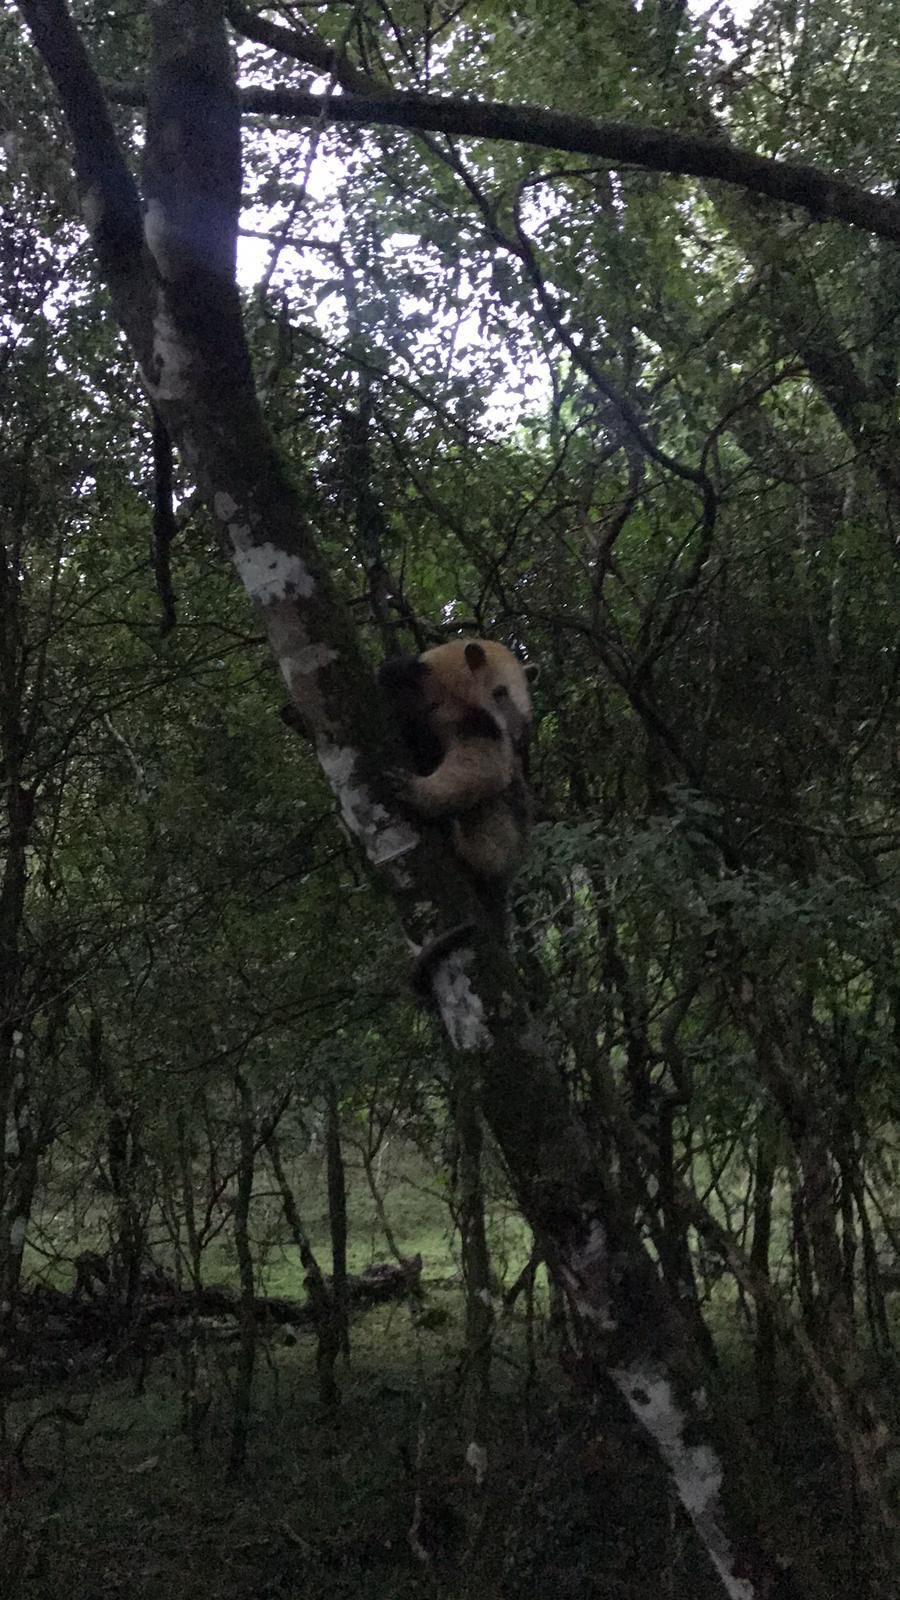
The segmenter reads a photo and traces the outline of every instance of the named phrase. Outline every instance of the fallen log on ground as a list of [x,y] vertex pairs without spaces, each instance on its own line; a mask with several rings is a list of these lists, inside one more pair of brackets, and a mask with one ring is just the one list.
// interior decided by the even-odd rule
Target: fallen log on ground
[[[173,1339],[184,1337],[186,1324],[193,1330],[202,1327],[217,1338],[229,1338],[243,1308],[240,1293],[223,1286],[203,1286],[197,1290],[179,1284],[155,1264],[147,1266],[129,1311],[117,1300],[113,1287],[115,1275],[96,1266],[89,1276],[84,1270],[76,1276],[76,1286],[68,1292],[40,1283],[24,1290],[17,1303],[15,1321],[7,1336],[0,1391],[8,1393],[33,1383],[44,1385],[164,1347],[170,1329]],[[350,1309],[363,1311],[377,1304],[421,1294],[422,1257],[418,1255],[398,1262],[377,1263],[346,1279]],[[254,1311],[261,1327],[315,1325],[316,1314],[311,1301],[261,1295],[253,1298]]]

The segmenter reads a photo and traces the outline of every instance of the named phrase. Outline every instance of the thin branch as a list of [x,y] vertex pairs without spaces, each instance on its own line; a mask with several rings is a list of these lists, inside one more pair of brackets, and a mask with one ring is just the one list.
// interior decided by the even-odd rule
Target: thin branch
[[304,27],[291,29],[249,11],[237,2],[226,5],[226,15],[236,30],[246,38],[266,45],[277,52],[311,67],[319,73],[331,79],[345,91],[365,94],[372,86],[372,79],[364,72],[355,68],[347,61],[345,51],[352,25],[356,20],[356,7],[341,42],[336,47]]
[[564,320],[564,312],[549,290],[532,243],[522,225],[517,204],[513,214],[518,246],[517,252],[533,285],[537,298],[547,322],[576,365],[595,388],[616,410],[627,428],[647,456],[679,478],[696,486],[702,498],[701,524],[705,547],[711,542],[717,513],[717,498],[713,484],[705,472],[679,460],[657,445],[648,433],[638,412],[598,366],[585,337],[577,341]]
[[[346,93],[327,102],[326,121],[342,124],[387,126],[516,143],[593,157],[616,166],[629,165],[672,175],[721,181],[808,212],[819,222],[839,221],[900,243],[900,204],[808,164],[781,161],[740,149],[722,140],[618,122],[601,122],[535,107],[396,91],[379,85],[370,93]],[[241,112],[308,121],[321,118],[326,98],[303,90],[250,88],[240,91]],[[145,98],[144,89],[119,83],[108,86],[110,98],[121,105],[141,106]]]

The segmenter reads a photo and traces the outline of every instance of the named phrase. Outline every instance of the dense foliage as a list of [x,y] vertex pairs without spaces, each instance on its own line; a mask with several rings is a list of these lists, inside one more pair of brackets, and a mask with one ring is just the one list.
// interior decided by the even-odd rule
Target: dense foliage
[[[900,1005],[898,320],[900,277],[894,243],[725,184],[511,142],[366,126],[303,120],[246,112],[239,277],[257,384],[268,421],[370,662],[468,630],[501,639],[541,664],[533,774],[538,819],[515,905],[516,949],[557,1075],[644,1239],[709,1377],[734,1364],[753,1380],[741,1413],[774,1430],[785,1393],[824,1452],[841,1538],[809,1537],[796,1592],[827,1594],[829,1562],[861,1593],[889,1594],[896,1507],[895,1323]],[[402,1133],[445,1184],[469,1276],[468,1382],[487,1384],[478,1275],[486,1270],[473,1086],[405,993],[407,955],[391,904],[341,829],[310,744],[279,721],[278,674],[183,460],[167,507],[152,462],[153,417],[112,319],[77,213],[64,128],[20,20],[0,11],[5,155],[0,162],[0,751],[4,787],[0,1007],[0,1312],[11,1329],[35,1279],[65,1287],[85,1242],[106,1262],[118,1324],[137,1318],[149,1260],[199,1291],[223,1230],[234,1232],[246,1382],[253,1370],[253,1297],[274,1235],[301,1245],[328,1370],[347,1332],[326,1327],[345,1272],[339,1149],[356,1151],[397,1256],[375,1166],[383,1142]],[[297,48],[274,52],[256,16],[230,8],[241,88],[418,91],[510,102],[685,133],[830,171],[877,195],[895,192],[900,95],[895,6],[825,0],[693,13],[676,4],[401,0],[381,5],[323,2],[266,9]],[[125,147],[138,163],[142,116],[128,104],[148,57],[144,19],[125,6],[75,8]],[[322,1279],[290,1192],[292,1164],[321,1127],[328,1142],[334,1282]],[[511,1204],[502,1166],[490,1145],[482,1155],[492,1206]],[[748,1474],[743,1523],[764,1523],[766,1497]],[[509,1258],[507,1288],[530,1255],[523,1229]],[[239,1403],[230,1461],[238,1469],[247,1445]],[[799,1486],[795,1513],[806,1520],[819,1491]]]

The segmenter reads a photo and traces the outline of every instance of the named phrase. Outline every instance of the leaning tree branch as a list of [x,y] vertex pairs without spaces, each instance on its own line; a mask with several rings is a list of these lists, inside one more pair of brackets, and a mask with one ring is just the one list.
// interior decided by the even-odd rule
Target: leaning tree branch
[[[293,89],[244,88],[240,93],[241,111],[303,122],[385,126],[510,142],[593,157],[616,166],[631,165],[670,175],[720,181],[809,212],[817,222],[842,222],[895,242],[900,242],[900,202],[873,193],[817,167],[757,155],[722,140],[625,123],[599,121],[535,107],[396,91],[379,85],[367,94],[355,92],[329,97]],[[140,106],[145,102],[142,88],[115,82],[107,87],[111,100],[123,105]]]
[[57,93],[71,130],[76,176],[84,221],[90,232],[100,267],[113,299],[116,316],[134,343],[138,330],[139,310],[148,310],[141,209],[137,188],[116,136],[105,97],[86,50],[61,0],[23,0],[20,10]]
[[303,27],[291,29],[249,11],[235,0],[226,5],[226,14],[236,31],[249,40],[266,45],[277,52],[313,68],[318,72],[334,80],[344,91],[365,94],[373,87],[373,80],[367,73],[353,66],[347,59],[345,51],[328,43],[310,29]]

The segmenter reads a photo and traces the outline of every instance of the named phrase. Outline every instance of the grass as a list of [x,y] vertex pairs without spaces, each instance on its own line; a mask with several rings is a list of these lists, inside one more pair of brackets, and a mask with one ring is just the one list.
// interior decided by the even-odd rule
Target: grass
[[[438,1290],[451,1318],[437,1333],[420,1333],[403,1305],[380,1309],[360,1319],[354,1330],[352,1366],[341,1375],[342,1403],[336,1415],[324,1416],[317,1402],[310,1340],[272,1346],[260,1369],[249,1467],[237,1484],[226,1481],[232,1348],[219,1352],[213,1405],[199,1456],[193,1454],[181,1429],[176,1356],[161,1357],[142,1396],[123,1380],[11,1408],[12,1432],[54,1401],[87,1412],[83,1427],[43,1423],[32,1437],[15,1498],[6,1509],[3,1600],[270,1600],[310,1600],[321,1595],[360,1600],[542,1596],[552,1600],[637,1600],[649,1595],[709,1597],[692,1542],[673,1511],[656,1465],[632,1438],[626,1421],[599,1417],[557,1388],[550,1372],[530,1384],[521,1365],[521,1329],[501,1339],[494,1398],[481,1423],[492,1461],[486,1489],[480,1493],[466,1477],[458,1368],[462,1307],[457,1291]],[[406,1542],[415,1493],[401,1446],[414,1455],[423,1401],[425,1437],[423,1484],[457,1523],[440,1535],[431,1567],[422,1568]]]
[[[422,1255],[426,1275],[432,1279],[456,1276],[459,1265],[445,1183],[415,1147],[396,1140],[389,1145],[379,1166],[378,1182],[389,1224],[404,1256]],[[52,1237],[54,1255],[25,1242],[25,1272],[66,1290],[74,1280],[74,1259],[82,1250],[105,1250],[108,1240],[106,1213],[99,1204],[80,1208],[77,1218],[58,1200],[48,1200],[36,1219],[43,1238]],[[262,1178],[256,1185],[251,1222],[260,1293],[304,1298],[303,1272],[283,1218],[280,1195]],[[360,1161],[349,1148],[346,1153],[349,1270],[354,1273],[390,1256]],[[304,1156],[295,1162],[290,1174],[303,1222],[324,1271],[331,1271],[324,1156]],[[527,1258],[530,1236],[510,1203],[495,1198],[490,1210],[490,1241],[495,1269],[501,1278],[515,1275]],[[204,1278],[207,1283],[233,1285],[237,1279],[235,1250],[227,1223],[204,1252]],[[171,1239],[157,1216],[150,1225],[154,1255],[165,1265],[172,1261]]]
[[[355,1319],[351,1365],[340,1372],[341,1406],[329,1415],[319,1405],[311,1333],[277,1333],[260,1348],[247,1470],[233,1483],[227,1475],[236,1346],[213,1338],[208,1345],[210,1408],[195,1452],[182,1426],[182,1355],[174,1344],[156,1359],[139,1394],[133,1379],[97,1377],[8,1406],[7,1429],[13,1444],[33,1417],[44,1414],[25,1450],[25,1469],[0,1482],[0,1600],[397,1600],[710,1600],[720,1594],[645,1442],[612,1400],[591,1406],[562,1378],[556,1353],[538,1344],[538,1370],[528,1371],[522,1320],[506,1319],[497,1332],[491,1404],[479,1412],[478,1429],[488,1445],[490,1468],[485,1488],[478,1491],[465,1464],[465,1391],[460,1378],[464,1312],[448,1212],[440,1182],[420,1155],[397,1143],[387,1152],[380,1175],[389,1220],[404,1254],[422,1253],[430,1298],[447,1316],[425,1330],[407,1304],[384,1305]],[[824,1443],[797,1411],[785,1406],[755,1463],[748,1461],[751,1498],[785,1550],[799,1555],[807,1600],[836,1600],[851,1584],[832,1487],[823,1476]],[[302,1275],[281,1217],[279,1198],[260,1186],[252,1210],[262,1292],[303,1299]],[[351,1271],[387,1255],[364,1175],[348,1164]],[[323,1161],[307,1156],[292,1174],[302,1215],[323,1266],[329,1266]],[[408,1546],[416,1486],[408,1461],[416,1456],[421,1416],[425,1418],[421,1489],[438,1503],[433,1561],[423,1568]],[[495,1201],[489,1218],[496,1267],[509,1281],[525,1258],[528,1236],[508,1206]],[[752,1412],[752,1390],[738,1337],[728,1348],[729,1387],[742,1411]],[[207,1281],[235,1283],[234,1255],[222,1235],[208,1252]],[[98,1212],[93,1232],[59,1240],[65,1257],[103,1241]],[[81,1426],[47,1415],[55,1406],[85,1417]]]

